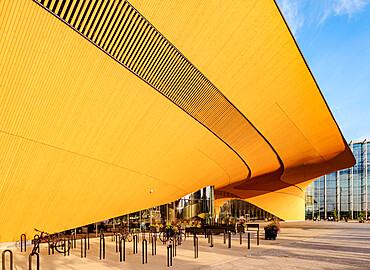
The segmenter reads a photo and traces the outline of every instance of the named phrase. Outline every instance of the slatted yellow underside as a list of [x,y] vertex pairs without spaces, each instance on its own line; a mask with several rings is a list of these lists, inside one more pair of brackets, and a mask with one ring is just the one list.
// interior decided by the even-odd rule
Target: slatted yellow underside
[[[140,12],[165,36],[249,119],[265,138],[255,131],[244,135],[249,143],[240,154],[250,167],[250,172],[243,162],[228,146],[177,106],[65,24],[31,0],[0,1],[0,242],[18,241],[20,234],[34,235],[33,228],[56,232],[173,201],[184,195],[210,185],[230,191],[285,219],[302,219],[303,192],[299,185],[314,177],[352,164],[353,159],[278,11],[272,1],[182,1],[132,1],[133,6]],[[279,170],[280,166],[272,149],[266,146],[266,138],[276,150],[284,164],[283,180],[293,185],[281,191],[271,192],[261,189],[257,193],[233,188],[251,175],[256,176]],[[297,208],[289,207],[291,201],[299,201]],[[226,122],[223,132],[231,132]],[[278,200],[284,200],[278,208]]]

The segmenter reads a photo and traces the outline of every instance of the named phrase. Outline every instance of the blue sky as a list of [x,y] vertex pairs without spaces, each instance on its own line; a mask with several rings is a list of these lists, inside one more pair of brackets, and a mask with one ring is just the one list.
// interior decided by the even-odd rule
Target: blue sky
[[370,0],[276,0],[294,35],[305,58],[309,65],[331,110],[347,141],[360,141],[366,138],[370,141]]

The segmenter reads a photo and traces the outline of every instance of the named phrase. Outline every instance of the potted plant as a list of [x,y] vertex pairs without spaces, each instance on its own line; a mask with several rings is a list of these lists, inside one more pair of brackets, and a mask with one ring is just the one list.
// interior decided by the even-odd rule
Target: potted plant
[[280,225],[276,222],[271,222],[271,223],[264,227],[265,233],[265,240],[276,240],[277,235],[280,230]]
[[237,226],[237,231],[239,232],[243,232],[244,233],[246,225],[246,223],[242,222],[243,223],[239,223]]

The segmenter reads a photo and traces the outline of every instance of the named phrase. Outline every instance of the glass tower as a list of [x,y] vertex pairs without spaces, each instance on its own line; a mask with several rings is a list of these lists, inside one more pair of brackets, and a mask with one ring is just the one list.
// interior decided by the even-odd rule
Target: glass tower
[[350,143],[349,145],[356,159],[356,163],[353,167],[328,174],[319,178],[311,184],[306,191],[306,219],[317,218],[329,218],[331,217],[340,219],[345,217],[353,219],[360,217],[369,218],[370,202],[370,142],[366,140],[362,142]]

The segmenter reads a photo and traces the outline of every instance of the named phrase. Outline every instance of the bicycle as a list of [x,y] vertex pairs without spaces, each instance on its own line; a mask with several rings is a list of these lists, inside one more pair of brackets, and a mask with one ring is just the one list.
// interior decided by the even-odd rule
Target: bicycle
[[124,229],[118,230],[120,231],[115,233],[117,234],[117,233],[121,234],[122,239],[127,242],[131,242],[133,238],[132,235],[127,228],[122,228]]
[[42,240],[44,240],[49,245],[51,249],[55,249],[57,252],[61,253],[68,252],[70,248],[69,241],[68,239],[68,243],[66,247],[64,240],[59,239],[57,236],[49,234],[49,233],[43,231],[37,230],[35,227],[35,231],[40,233],[40,234],[37,239],[34,239],[34,246],[32,252],[33,253],[39,253],[36,251],[39,251],[39,246]]
[[165,230],[161,232],[160,231],[159,238],[160,240],[165,243],[170,240],[172,240],[175,238],[177,238],[177,243],[180,245],[184,242],[186,238],[186,234],[181,231],[181,229],[175,230],[172,228],[165,228]]

